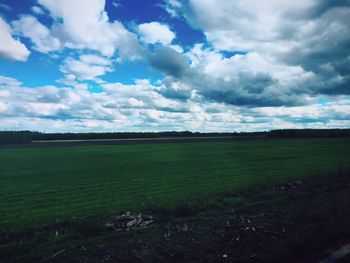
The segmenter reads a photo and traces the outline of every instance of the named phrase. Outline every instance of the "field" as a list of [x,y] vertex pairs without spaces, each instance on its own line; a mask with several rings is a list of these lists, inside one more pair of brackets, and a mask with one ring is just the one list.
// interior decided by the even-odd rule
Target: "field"
[[170,206],[179,200],[211,195],[218,192],[235,191],[260,184],[273,183],[336,171],[350,163],[349,147],[350,139],[293,139],[289,140],[258,140],[177,144],[139,145],[107,146],[23,149],[0,149],[0,182],[1,186],[0,199],[0,228],[23,228],[103,214],[107,214],[124,210],[139,209],[144,203],[151,202],[161,206]]
[[286,139],[282,140],[239,140],[220,142],[207,142],[193,143],[97,146],[85,147],[57,147],[0,149],[0,182],[1,186],[0,199],[0,229],[23,229],[67,221],[72,221],[99,215],[103,216],[126,210],[138,210],[147,205],[154,205],[162,207],[170,207],[183,200],[209,196],[216,193],[242,190],[262,184],[279,183],[308,176],[327,174],[346,167],[350,162],[350,139]]

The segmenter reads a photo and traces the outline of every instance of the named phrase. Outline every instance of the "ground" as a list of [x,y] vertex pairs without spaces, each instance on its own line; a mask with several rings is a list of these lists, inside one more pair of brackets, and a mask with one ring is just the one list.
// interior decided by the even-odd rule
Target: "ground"
[[[329,252],[350,241],[350,174],[346,167],[347,159],[348,140],[329,139],[325,140],[287,140],[201,143],[164,145],[92,147],[28,149],[3,149],[0,155],[3,169],[1,181],[13,187],[2,191],[3,200],[12,201],[2,205],[0,251],[0,262],[204,262],[316,262],[329,256]],[[112,179],[108,174],[114,171],[118,179],[123,178],[123,173],[118,173],[116,168],[131,167],[132,162],[137,168],[133,168],[136,175],[130,179],[141,179],[142,174],[151,175],[156,171],[168,172],[168,176],[179,173],[185,175],[179,180],[158,180],[154,188],[163,193],[160,187],[172,181],[174,188],[168,187],[165,196],[172,202],[161,202],[156,197],[156,191],[129,209],[121,206],[122,202],[107,206],[98,206],[98,202],[91,203],[89,212],[83,214],[90,200],[94,200],[94,196],[85,200],[80,197],[101,189],[94,178],[101,180]],[[75,202],[82,206],[74,218],[68,216],[71,209],[60,210],[62,215],[52,222],[51,212],[60,207],[55,199],[65,200],[66,196],[52,195],[51,185],[45,176],[47,172],[60,190],[65,188],[67,197],[76,196]],[[151,216],[153,223],[142,227],[111,228],[109,224],[114,217],[130,211],[131,215]],[[79,185],[71,185],[85,170],[86,186],[90,186],[91,191],[86,191]],[[180,194],[192,188],[194,193],[186,198],[179,198]],[[200,177],[203,182],[195,178],[197,185],[190,184],[191,177],[197,177],[200,172],[206,173]],[[101,164],[110,164],[108,171],[94,169]],[[39,197],[46,198],[38,209],[35,205]],[[125,204],[132,204],[135,198]],[[81,156],[80,160],[71,156]]]

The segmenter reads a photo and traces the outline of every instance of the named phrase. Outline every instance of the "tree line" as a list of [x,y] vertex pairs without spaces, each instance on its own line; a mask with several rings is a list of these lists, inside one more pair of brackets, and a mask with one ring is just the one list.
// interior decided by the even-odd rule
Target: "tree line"
[[32,142],[32,132],[26,131],[0,131],[0,145],[9,144],[28,144]]
[[302,138],[333,137],[350,137],[350,129],[283,129],[279,130],[272,130],[268,132],[268,137],[288,137],[295,138],[293,137]]
[[9,144],[29,144],[33,141],[52,140],[81,140],[104,139],[121,139],[144,138],[164,138],[173,137],[171,138],[182,137],[240,137],[267,138],[306,138],[329,137],[350,137],[350,129],[282,129],[280,130],[275,130],[259,132],[224,132],[226,133],[219,132],[205,133],[185,131],[146,132],[116,132],[94,133],[47,133],[27,131],[0,131],[0,145]]

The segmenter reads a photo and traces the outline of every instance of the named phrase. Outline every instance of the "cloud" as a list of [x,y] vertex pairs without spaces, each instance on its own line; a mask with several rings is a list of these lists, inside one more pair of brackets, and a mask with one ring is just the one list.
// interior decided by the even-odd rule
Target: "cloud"
[[[266,130],[276,128],[292,128],[347,127],[350,123],[350,54],[350,1],[309,0],[281,1],[267,0],[263,2],[251,0],[239,0],[235,1],[213,0],[163,1],[163,7],[173,19],[180,19],[182,24],[187,21],[193,28],[203,31],[207,42],[185,47],[174,44],[176,35],[164,19],[138,25],[132,34],[120,21],[113,21],[108,17],[104,0],[70,1],[39,0],[30,11],[39,18],[29,15],[20,15],[9,25],[0,17],[0,56],[8,59],[25,61],[30,52],[15,36],[18,36],[31,43],[33,49],[42,53],[54,52],[64,60],[58,68],[63,74],[59,87],[53,85],[30,88],[16,79],[0,75],[0,129],[36,129],[47,131],[183,130],[206,131],[233,131]],[[115,62],[145,58],[152,68],[162,73],[156,84],[147,79],[137,80],[132,84],[110,83],[100,78],[113,70]]]
[[43,53],[47,53],[47,52],[59,50],[61,48],[61,44],[59,40],[51,35],[50,31],[33,16],[25,15],[20,18],[12,23],[15,31],[19,34],[30,39],[34,45],[33,48],[38,51]]
[[165,46],[169,45],[173,40],[175,37],[175,33],[172,32],[166,24],[162,24],[158,22],[149,22],[151,23],[146,23],[138,25],[138,30],[142,40],[146,43],[150,44],[154,44],[159,43]]
[[322,6],[322,12],[317,11],[322,15],[308,22],[308,26],[303,26],[301,32],[297,32],[297,37],[302,40],[287,51],[277,56],[280,60],[292,65],[300,65],[306,71],[314,73],[317,77],[317,81],[312,91],[316,93],[339,95],[337,94],[350,94],[350,28],[348,25],[350,13],[350,3],[345,7],[331,6],[328,10],[324,10],[325,6]]
[[4,9],[4,10],[8,11],[12,9],[11,7],[3,3],[0,3],[0,8]]
[[22,43],[18,40],[14,39],[11,34],[12,34],[12,31],[8,24],[0,17],[0,57],[11,60],[26,61],[30,53],[30,52],[23,43]]
[[[188,93],[194,91],[205,99],[236,105],[259,106],[283,106],[304,105],[312,103],[312,98],[322,94],[336,96],[350,94],[350,29],[348,25],[350,13],[350,1],[335,1],[331,3],[327,1],[275,1],[259,2],[251,0],[225,1],[210,1],[191,0],[178,5],[166,5],[167,11],[171,7],[173,12],[183,17],[195,28],[203,31],[207,39],[209,48],[202,45],[196,45],[184,54],[190,61],[190,70],[181,70],[182,74],[175,75],[164,67],[157,67],[168,75],[163,82],[168,90],[162,91],[165,96],[177,97],[176,93]],[[232,52],[232,57],[226,57],[222,54],[227,51]],[[165,58],[163,63],[168,63]]]
[[[162,87],[152,85],[148,80],[137,80],[133,85],[126,85],[119,83],[101,83],[102,93],[92,93],[77,86],[68,87],[44,86],[29,89],[16,79],[0,76],[0,129],[27,129],[51,132],[82,131],[137,131],[141,129],[145,131],[166,130],[221,131],[241,131],[266,130],[276,128],[297,128],[336,127],[340,128],[349,126],[350,98],[344,97],[334,101],[329,98],[324,106],[314,103],[310,105],[286,107],[251,107],[237,106],[211,101],[202,100],[197,96],[193,96],[187,101],[165,98],[159,91]],[[92,59],[88,57],[88,62]]]
[[157,69],[169,75],[176,77],[181,77],[187,69],[188,67],[188,60],[183,56],[171,48],[167,47],[159,47],[155,48],[154,52],[149,54],[148,58],[152,66]]
[[21,82],[16,79],[10,77],[2,76],[0,74],[0,87],[8,86],[13,87],[18,87],[22,85],[22,82]]
[[36,5],[31,8],[31,9],[34,14],[41,15],[45,14],[44,10],[38,6],[36,6]]
[[118,8],[122,5],[120,3],[116,1],[112,1],[112,5],[116,8]]
[[281,65],[270,60],[255,53],[250,53],[246,55],[236,55],[226,59],[220,52],[203,47],[203,45],[197,45],[192,49],[184,54],[180,54],[169,48],[164,47],[156,49],[154,53],[150,55],[149,60],[153,67],[163,72],[166,76],[162,81],[164,86],[159,92],[166,97],[176,99],[187,100],[199,95],[204,100],[220,102],[233,105],[260,106],[302,105],[308,103],[310,95],[307,89],[301,89],[299,85],[301,83],[313,80],[314,75],[305,73],[302,68],[294,66]]
[[108,59],[95,55],[81,55],[79,60],[68,57],[60,68],[62,72],[68,75],[68,81],[74,81],[76,77],[81,80],[93,80],[100,76],[104,75],[107,72],[113,71],[112,64]]
[[182,6],[182,2],[179,0],[164,0],[162,5],[165,10],[173,17],[177,17],[179,16],[178,11]]
[[184,50],[180,45],[176,45],[173,44],[169,45],[168,46],[168,47],[174,50],[179,53],[183,53],[184,51]]
[[[100,93],[90,93],[87,89],[83,89],[74,86],[70,88],[50,86],[45,86],[33,88],[29,88],[25,87],[15,79],[6,77],[0,77],[0,99],[1,103],[0,114],[2,121],[0,125],[0,129],[17,129],[22,126],[29,130],[32,126],[37,130],[51,131],[64,130],[86,131],[95,129],[106,130],[120,130],[121,126],[124,130],[137,129],[148,125],[144,120],[150,117],[172,115],[176,113],[182,105],[178,102],[167,99],[163,97],[156,91],[157,87],[153,86],[147,80],[139,80],[133,85],[125,85],[118,83],[103,84],[104,91]],[[159,122],[166,122],[166,119],[160,119]],[[155,118],[152,125],[156,123]],[[32,123],[36,123],[35,127]],[[91,57],[86,59],[91,60]]]
[[[190,0],[184,10],[184,15],[194,27],[202,29],[208,39],[217,49],[226,50],[251,50],[255,51],[262,50],[269,46],[274,46],[276,42],[281,40],[280,30],[289,24],[285,14],[291,10],[297,13],[309,8],[314,1],[303,1],[299,0],[293,1],[276,1],[270,0],[263,2],[259,2],[251,0],[240,0],[228,3],[221,1],[208,0],[204,2],[199,0]],[[297,21],[293,21],[295,25],[299,25]],[[277,43],[278,48],[280,43]]]
[[104,0],[75,1],[67,0],[60,1],[50,0],[39,0],[38,2],[49,11],[51,16],[54,20],[51,30],[54,37],[58,38],[65,47],[76,49],[86,49],[95,50],[105,56],[113,56],[117,50],[120,56],[129,59],[134,59],[140,57],[141,49],[135,35],[127,30],[119,21],[110,22],[107,14],[104,10],[105,4]]

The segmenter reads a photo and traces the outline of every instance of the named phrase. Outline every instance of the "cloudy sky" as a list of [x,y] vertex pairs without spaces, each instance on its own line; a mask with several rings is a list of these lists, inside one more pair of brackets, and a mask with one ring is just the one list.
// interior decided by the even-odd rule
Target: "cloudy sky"
[[350,128],[350,0],[340,0],[174,0],[0,0],[0,130],[33,130],[50,132],[79,131],[152,131],[175,130],[208,131],[250,131],[289,128]]

